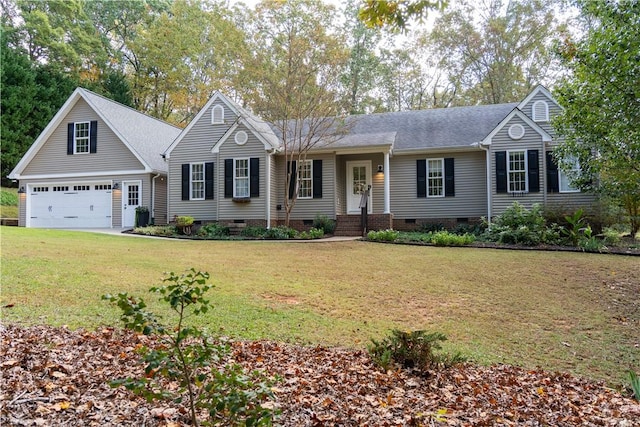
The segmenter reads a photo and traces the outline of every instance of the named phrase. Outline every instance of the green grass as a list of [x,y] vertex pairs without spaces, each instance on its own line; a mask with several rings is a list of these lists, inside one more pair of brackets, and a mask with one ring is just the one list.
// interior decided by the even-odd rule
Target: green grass
[[18,218],[18,195],[17,193],[18,189],[14,188],[0,187],[0,218]]
[[[118,311],[99,299],[102,294],[124,291],[146,298],[152,310],[163,311],[148,288],[159,283],[165,271],[181,272],[190,267],[209,272],[215,287],[209,295],[216,309],[197,321],[210,330],[244,338],[265,338],[291,342],[364,347],[371,338],[382,338],[391,328],[439,331],[450,337],[445,349],[459,351],[481,363],[503,363],[565,371],[615,384],[626,383],[629,369],[640,370],[639,312],[631,306],[627,311],[623,302],[635,303],[640,275],[640,258],[594,254],[423,247],[356,242],[294,244],[281,242],[193,241],[129,237],[78,232],[2,227],[2,288],[0,305],[14,304],[2,312],[3,322],[38,323],[92,328],[103,324],[118,325]],[[619,289],[628,289],[621,298]]]

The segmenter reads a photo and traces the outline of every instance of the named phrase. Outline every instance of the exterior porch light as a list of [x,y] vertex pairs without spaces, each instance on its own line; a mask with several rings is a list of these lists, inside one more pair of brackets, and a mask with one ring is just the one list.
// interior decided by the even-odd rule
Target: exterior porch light
[[384,170],[383,165],[378,165],[377,168],[377,173],[380,174],[384,173]]
[[24,186],[21,186],[17,193],[20,194],[25,194],[26,192]]
[[114,191],[119,191],[120,189],[119,183],[117,182],[113,184],[112,189]]

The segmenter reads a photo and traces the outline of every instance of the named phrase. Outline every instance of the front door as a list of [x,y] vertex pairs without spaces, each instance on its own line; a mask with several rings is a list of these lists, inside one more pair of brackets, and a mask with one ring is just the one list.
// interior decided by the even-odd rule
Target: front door
[[[346,163],[347,167],[347,187],[346,191],[347,197],[347,214],[361,214],[360,203],[363,192],[371,186],[371,161],[350,161]],[[369,191],[368,206],[368,213],[372,213],[372,202],[371,191]]]
[[136,209],[141,203],[141,181],[133,181],[123,183],[123,190],[122,201],[123,205],[122,216],[122,227],[133,227],[135,224],[135,219]]

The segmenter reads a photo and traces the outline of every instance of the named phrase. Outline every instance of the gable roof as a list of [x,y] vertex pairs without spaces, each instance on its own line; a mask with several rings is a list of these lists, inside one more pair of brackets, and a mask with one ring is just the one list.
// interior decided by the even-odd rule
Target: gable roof
[[517,117],[521,119],[530,127],[541,136],[542,140],[546,142],[552,141],[552,136],[546,131],[525,114],[518,108],[514,108],[487,136],[480,142],[483,145],[490,145],[492,141],[493,136],[495,136],[513,117]]
[[541,93],[551,102],[552,102],[560,108],[562,108],[557,102],[552,95],[548,89],[542,85],[537,85],[518,105],[518,109],[522,110],[534,97]]
[[85,101],[144,166],[147,172],[167,172],[168,168],[160,155],[164,147],[168,146],[180,133],[180,129],[172,125],[97,94],[83,88],[77,88],[67,100],[45,128],[9,175],[11,179],[19,178],[21,173],[52,134],[60,125],[71,110],[81,98]]
[[394,133],[393,149],[394,153],[443,148],[470,148],[473,144],[483,140],[518,104],[515,103],[464,107],[458,107],[372,114],[352,116],[347,118],[350,128],[349,134],[336,143],[336,148],[357,147],[362,147],[362,141],[369,137],[370,145],[380,145],[375,142],[379,139],[379,143],[388,143],[390,131]]
[[[192,128],[212,106],[216,101],[220,100],[232,111],[238,116],[238,121],[243,124],[256,135],[256,136],[265,146],[265,150],[279,148],[280,142],[278,138],[273,132],[269,124],[252,113],[241,107],[218,91],[216,91],[205,105],[191,121],[188,125],[164,152],[163,155],[169,159],[172,151],[189,132]],[[233,130],[228,130],[223,137],[212,146],[212,151],[215,152],[219,147],[226,140],[237,126],[232,126]]]

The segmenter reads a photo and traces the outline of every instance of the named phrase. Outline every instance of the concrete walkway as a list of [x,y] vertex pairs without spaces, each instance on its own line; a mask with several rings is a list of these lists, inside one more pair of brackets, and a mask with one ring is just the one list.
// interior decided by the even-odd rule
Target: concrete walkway
[[[276,242],[299,243],[314,243],[333,242],[354,241],[362,238],[359,236],[333,236],[328,238],[304,240],[300,239],[281,240],[271,239],[264,239],[248,240],[246,241],[259,242]],[[131,230],[131,228],[97,228],[85,229],[75,228],[73,229],[64,229],[67,231],[71,231],[90,232],[95,233],[117,235],[131,237],[154,238],[165,238],[161,236],[150,236],[128,233],[124,233],[124,231]],[[165,239],[171,239],[169,236]],[[182,240],[188,240],[187,238]]]

